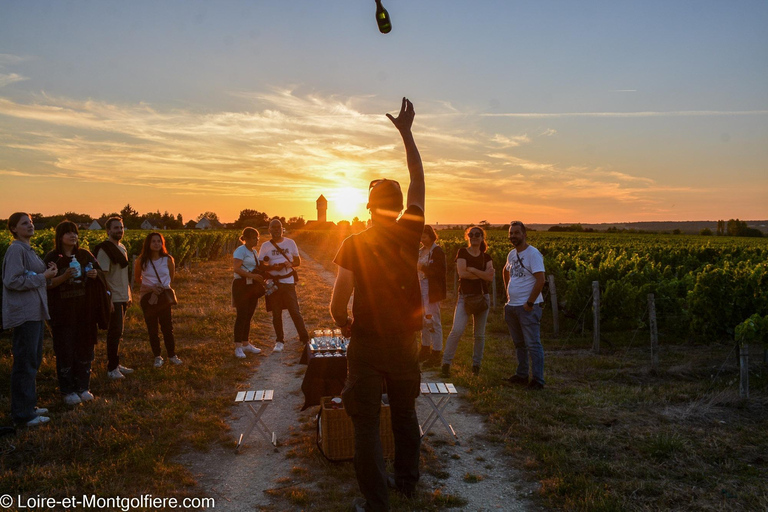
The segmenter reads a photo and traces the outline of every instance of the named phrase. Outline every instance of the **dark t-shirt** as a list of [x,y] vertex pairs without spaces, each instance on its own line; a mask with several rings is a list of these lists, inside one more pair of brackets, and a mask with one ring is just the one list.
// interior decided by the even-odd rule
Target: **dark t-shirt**
[[[484,272],[488,262],[493,260],[487,253],[482,253],[478,256],[472,256],[468,251],[466,247],[461,247],[457,253],[456,260],[460,259],[464,259],[468,268],[475,268]],[[488,294],[488,282],[481,279],[468,279],[460,278],[460,293],[467,295],[470,294]]]
[[412,333],[421,329],[422,315],[420,288],[417,271],[418,254],[424,223],[424,214],[420,207],[410,206],[394,225],[375,225],[363,232],[346,238],[333,261],[340,266],[354,273],[353,337],[357,336],[382,338]]
[[[71,279],[54,288],[48,290],[48,300],[51,325],[73,325],[83,321],[86,304],[86,284],[85,267],[89,262],[93,264],[94,268],[100,268],[94,257],[88,250],[78,249],[75,256],[81,266],[81,276],[76,279]],[[46,265],[51,261],[57,264],[57,276],[61,275],[68,270],[72,258],[58,253],[54,250],[48,253],[43,260]]]

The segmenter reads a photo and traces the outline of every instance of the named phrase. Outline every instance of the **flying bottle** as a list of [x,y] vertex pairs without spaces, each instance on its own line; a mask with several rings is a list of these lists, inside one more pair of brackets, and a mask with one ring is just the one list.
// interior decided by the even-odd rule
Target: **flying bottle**
[[386,34],[390,32],[392,28],[391,21],[389,15],[387,11],[383,6],[380,0],[376,0],[376,19],[380,33]]

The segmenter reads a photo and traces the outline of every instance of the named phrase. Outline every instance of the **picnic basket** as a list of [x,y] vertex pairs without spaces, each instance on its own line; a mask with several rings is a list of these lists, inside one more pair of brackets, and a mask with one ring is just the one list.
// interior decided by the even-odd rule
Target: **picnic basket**
[[[325,457],[332,461],[351,460],[354,456],[354,428],[351,419],[342,405],[332,402],[332,397],[322,397],[321,402],[321,409],[318,417],[317,434],[317,443],[318,447]],[[384,459],[394,459],[394,439],[391,424],[391,414],[389,405],[382,403],[380,418],[380,435]]]

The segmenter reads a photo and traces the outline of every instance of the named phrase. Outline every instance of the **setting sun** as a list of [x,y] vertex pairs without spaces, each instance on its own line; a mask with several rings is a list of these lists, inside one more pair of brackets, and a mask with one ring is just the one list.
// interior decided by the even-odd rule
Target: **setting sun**
[[344,187],[334,190],[328,194],[330,220],[338,221],[341,220],[352,220],[353,217],[366,218],[367,216],[366,212],[367,196],[364,190],[351,187]]

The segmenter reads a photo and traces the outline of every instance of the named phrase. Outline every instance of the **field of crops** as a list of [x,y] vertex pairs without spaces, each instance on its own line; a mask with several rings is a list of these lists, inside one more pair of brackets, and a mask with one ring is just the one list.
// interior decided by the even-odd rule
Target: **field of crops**
[[[681,335],[707,339],[733,339],[735,327],[754,314],[768,315],[768,239],[692,236],[529,232],[528,242],[543,253],[547,273],[555,276],[558,299],[568,312],[578,315],[583,311],[587,321],[591,323],[590,301],[593,281],[599,281],[601,294],[601,320],[607,329],[636,329],[647,321],[647,295],[653,292],[660,325]],[[488,231],[489,253],[493,259],[499,281],[497,288],[502,295],[501,272],[511,246],[504,231]],[[450,259],[466,242],[459,231],[440,231],[440,242]]]
[[[574,317],[588,326],[592,323],[592,281],[599,281],[601,298],[601,324],[604,330],[628,331],[645,327],[648,321],[647,295],[654,294],[659,327],[674,337],[707,340],[733,340],[736,327],[754,314],[768,316],[768,239],[727,237],[599,233],[567,233],[529,232],[528,242],[543,252],[547,274],[555,276],[558,300],[565,315]],[[501,272],[511,247],[506,231],[490,230],[487,235],[490,254],[496,270],[498,300],[505,300]],[[459,248],[466,245],[462,231],[440,230],[438,243],[444,248],[449,261],[449,290],[455,270],[452,261]],[[318,232],[304,234],[307,243],[320,243],[320,238],[328,238],[328,250],[332,255],[344,235]]]
[[[188,264],[193,259],[207,260],[219,257],[225,249],[233,250],[240,232],[233,230],[170,230],[161,232],[166,240],[166,247],[175,260],[177,267],[182,267]],[[151,231],[137,230],[125,231],[123,242],[126,247],[130,257],[139,254],[144,240]],[[38,254],[42,257],[54,247],[54,232],[51,228],[36,233],[31,242]],[[102,241],[106,239],[106,232],[102,230],[80,230],[80,247],[90,249]],[[0,261],[3,257],[7,248],[13,240],[9,231],[0,232]]]

